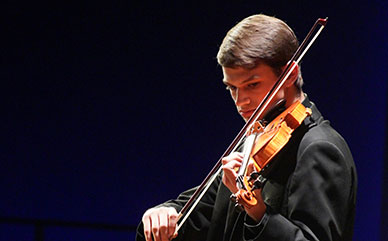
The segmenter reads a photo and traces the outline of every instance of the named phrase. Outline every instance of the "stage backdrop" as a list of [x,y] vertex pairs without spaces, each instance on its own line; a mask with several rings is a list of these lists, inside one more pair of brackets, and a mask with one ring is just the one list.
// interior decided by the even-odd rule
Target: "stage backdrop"
[[[383,200],[383,191],[388,190],[387,182],[383,183],[387,108],[387,15],[387,1],[370,0],[366,1],[338,1],[334,4],[323,1],[298,1],[294,3],[273,1],[240,1],[244,3],[192,3],[145,2],[132,5],[126,1],[114,2],[38,3],[34,1],[20,1],[3,3],[1,9],[2,30],[0,75],[1,79],[1,123],[0,183],[1,187],[0,210],[0,240],[132,240],[135,234],[129,230],[137,225],[146,209],[176,196],[182,191],[199,184],[243,125],[230,97],[222,83],[222,74],[215,58],[219,46],[226,32],[241,19],[252,14],[263,13],[284,19],[302,40],[317,18],[329,17],[328,25],[304,59],[302,65],[306,91],[324,115],[349,143],[357,166],[359,181],[354,240],[388,240],[387,231],[379,226],[387,223],[387,212]],[[37,230],[30,224],[39,219],[41,224]]]

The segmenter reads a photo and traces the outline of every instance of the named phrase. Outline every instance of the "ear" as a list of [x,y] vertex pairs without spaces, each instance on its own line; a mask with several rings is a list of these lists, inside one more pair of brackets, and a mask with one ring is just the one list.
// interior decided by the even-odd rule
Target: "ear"
[[[289,87],[293,85],[294,85],[294,84],[297,80],[298,79],[299,67],[294,61],[291,66],[292,69],[293,67],[293,69],[291,73],[287,79],[284,85],[287,87]],[[283,67],[286,68],[286,67],[287,66]]]

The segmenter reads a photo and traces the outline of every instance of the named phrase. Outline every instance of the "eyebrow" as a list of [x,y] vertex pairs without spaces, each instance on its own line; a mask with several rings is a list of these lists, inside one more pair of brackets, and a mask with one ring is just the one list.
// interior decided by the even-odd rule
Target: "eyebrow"
[[[259,75],[255,74],[246,79],[241,82],[243,84],[252,80],[259,77]],[[224,79],[223,78],[223,83],[226,85],[232,85],[230,84]]]

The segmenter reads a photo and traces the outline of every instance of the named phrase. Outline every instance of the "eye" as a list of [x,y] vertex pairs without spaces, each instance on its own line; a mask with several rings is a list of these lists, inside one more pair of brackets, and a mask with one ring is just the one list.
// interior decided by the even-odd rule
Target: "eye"
[[247,85],[248,88],[253,89],[257,87],[259,83],[260,82],[253,82],[255,83],[251,83]]
[[235,86],[227,85],[226,88],[226,90],[233,91],[237,88]]

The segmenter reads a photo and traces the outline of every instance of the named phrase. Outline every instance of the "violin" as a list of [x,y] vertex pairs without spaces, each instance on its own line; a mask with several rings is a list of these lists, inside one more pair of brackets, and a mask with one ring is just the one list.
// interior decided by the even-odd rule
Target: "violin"
[[[254,190],[262,188],[266,180],[266,178],[262,174],[276,155],[288,142],[294,130],[300,126],[304,119],[312,113],[311,109],[305,107],[298,101],[296,101],[273,120],[268,124],[262,121],[257,121],[253,123],[247,134],[248,134],[244,147],[244,158],[236,180],[239,191],[230,197],[236,202],[236,206],[243,210],[244,207],[250,208],[258,203],[255,197]],[[255,171],[248,175],[246,167],[249,161],[253,162]]]
[[[269,123],[263,120],[264,113],[268,113],[271,108],[270,104],[278,92],[283,86],[287,79],[324,28],[327,22],[327,18],[323,19],[319,18],[315,23],[305,38],[288,63],[286,67],[273,86],[260,103],[250,118],[246,123],[209,173],[197,189],[178,214],[178,224],[175,230],[176,234],[218,175],[221,173],[222,159],[236,150],[238,146],[244,145],[244,157],[236,179],[238,189],[237,193],[232,194],[232,199],[236,201],[236,205],[242,209],[251,207],[257,204],[257,200],[255,196],[255,190],[262,188],[266,180],[266,176],[262,174],[272,163],[276,155],[288,142],[294,130],[298,128],[306,117],[311,115],[311,110],[305,107],[298,101],[294,103],[285,110]],[[247,173],[247,169],[249,161],[253,162],[255,170],[251,173]],[[318,25],[320,27],[317,31]]]

